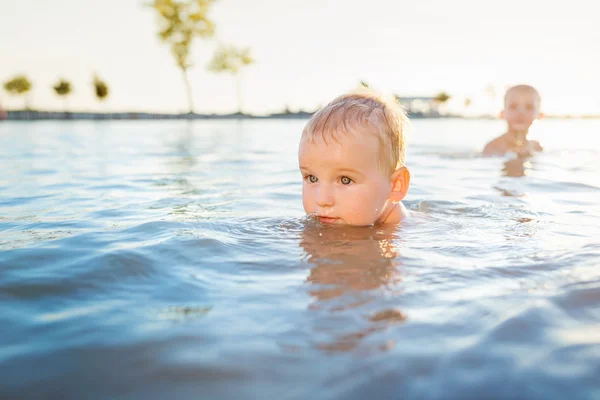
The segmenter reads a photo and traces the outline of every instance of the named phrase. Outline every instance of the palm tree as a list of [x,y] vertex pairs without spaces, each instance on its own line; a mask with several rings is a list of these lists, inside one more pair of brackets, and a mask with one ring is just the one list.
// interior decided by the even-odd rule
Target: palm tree
[[442,104],[446,103],[451,97],[450,95],[444,92],[441,92],[437,94],[434,99],[437,103]]
[[[25,95],[31,90],[32,84],[30,80],[24,75],[17,75],[3,84],[4,88],[9,94],[18,96]],[[26,96],[24,100],[25,109],[29,110],[30,106],[28,97]]]
[[1,102],[0,103],[0,121],[5,120],[7,117],[7,113],[3,108]]
[[95,75],[93,80],[93,84],[95,93],[96,96],[99,101],[104,101],[107,97],[109,93],[109,89],[106,83],[96,75]]
[[440,107],[444,108],[442,107],[450,100],[451,96],[445,92],[439,92],[434,98],[435,103],[438,105],[438,109]]
[[469,109],[473,102],[471,97],[465,97],[463,100],[463,107],[464,105],[463,115],[464,117],[467,113],[468,108]]
[[236,48],[232,46],[220,46],[215,52],[208,66],[208,69],[213,72],[219,73],[224,72],[236,75],[236,89],[237,93],[238,113],[242,113],[241,73],[242,68],[255,62],[255,60],[251,57],[249,48]]
[[60,79],[53,87],[53,88],[57,95],[63,97],[64,101],[63,102],[65,114],[67,109],[66,104],[66,100],[68,95],[72,92],[72,88],[71,83],[63,79]]
[[[498,91],[496,89],[495,85],[491,83],[489,83],[485,88],[484,90],[485,94],[489,99],[491,105],[493,105],[492,111],[496,109],[496,104],[498,95]],[[494,115],[495,112],[490,113]]]
[[207,14],[215,0],[188,0],[184,1],[170,0],[155,0],[149,5],[159,14],[159,35],[162,41],[166,42],[171,47],[171,51],[179,68],[181,69],[186,90],[190,115],[194,112],[194,107],[192,91],[188,75],[188,70],[192,65],[189,60],[189,56],[190,48],[195,37],[204,38],[208,38],[213,36],[215,27],[213,22],[209,19]]

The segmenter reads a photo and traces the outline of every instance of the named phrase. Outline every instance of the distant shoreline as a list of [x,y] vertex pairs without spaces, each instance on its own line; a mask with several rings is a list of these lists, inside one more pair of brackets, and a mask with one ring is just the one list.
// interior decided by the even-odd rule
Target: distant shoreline
[[[256,115],[240,113],[220,114],[178,113],[125,112],[66,112],[27,110],[16,110],[12,111],[7,111],[7,116],[6,120],[21,120],[25,121],[40,120],[200,120],[241,119],[306,119],[311,117],[313,113],[304,111],[275,113],[264,115]],[[410,114],[410,118],[432,118],[453,117],[451,116],[431,115],[417,114]]]
[[[276,113],[265,115],[257,115],[237,113],[224,114],[170,113],[130,112],[66,112],[27,110],[15,110],[13,111],[5,111],[5,115],[0,115],[0,120],[4,119],[12,121],[31,121],[58,120],[62,121],[75,120],[193,120],[268,119],[307,119],[314,113],[305,111]],[[455,115],[425,114],[423,113],[409,113],[409,118],[414,119],[434,119],[447,118],[470,119],[497,119],[497,117],[486,115],[471,116]],[[588,116],[546,116],[546,118],[567,119],[595,119],[600,118],[600,115],[590,115]]]

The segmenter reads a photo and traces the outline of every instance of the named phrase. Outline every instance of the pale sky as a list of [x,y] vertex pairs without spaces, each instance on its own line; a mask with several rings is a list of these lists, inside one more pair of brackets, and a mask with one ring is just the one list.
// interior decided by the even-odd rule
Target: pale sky
[[[204,70],[217,42],[251,47],[256,63],[244,72],[243,97],[246,111],[264,113],[282,110],[286,104],[293,110],[302,108],[311,110],[365,80],[377,89],[406,96],[433,95],[444,90],[453,96],[453,108],[459,110],[466,96],[473,98],[472,112],[495,112],[500,110],[502,93],[506,85],[525,83],[536,86],[542,94],[544,111],[549,114],[600,114],[600,4],[587,0],[573,0],[565,3],[536,0],[412,0],[219,0],[210,14],[218,27],[215,41],[197,41],[191,54],[196,66],[190,72],[197,112],[230,112],[236,109],[235,80],[230,75],[215,75]],[[75,88],[68,105],[73,110],[130,110],[176,112],[186,110],[186,99],[181,77],[167,46],[158,40],[155,13],[141,0],[0,0],[0,79],[2,83],[17,73],[26,73],[33,82],[32,106],[43,109],[63,109],[51,87],[61,76],[70,80]],[[107,104],[99,105],[93,95],[91,81],[95,71],[110,85],[111,93]],[[22,107],[23,101],[2,93],[0,99],[6,107]],[[491,83],[498,94],[495,99],[485,93]]]

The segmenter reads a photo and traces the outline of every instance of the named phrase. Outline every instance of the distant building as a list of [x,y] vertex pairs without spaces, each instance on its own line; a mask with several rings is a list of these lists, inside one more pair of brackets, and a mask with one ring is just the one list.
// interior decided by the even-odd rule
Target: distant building
[[403,106],[408,114],[416,115],[429,116],[439,116],[440,114],[438,109],[439,103],[435,97],[401,97],[397,96],[398,103]]

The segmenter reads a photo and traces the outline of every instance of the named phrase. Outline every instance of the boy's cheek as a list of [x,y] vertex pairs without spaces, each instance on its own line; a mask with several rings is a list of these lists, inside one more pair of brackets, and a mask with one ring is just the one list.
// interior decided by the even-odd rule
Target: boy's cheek
[[311,197],[312,193],[308,190],[303,187],[302,197],[303,207],[306,213],[310,213],[315,211],[313,198]]
[[307,202],[303,202],[303,207],[306,214],[309,214],[315,212],[315,211]]

